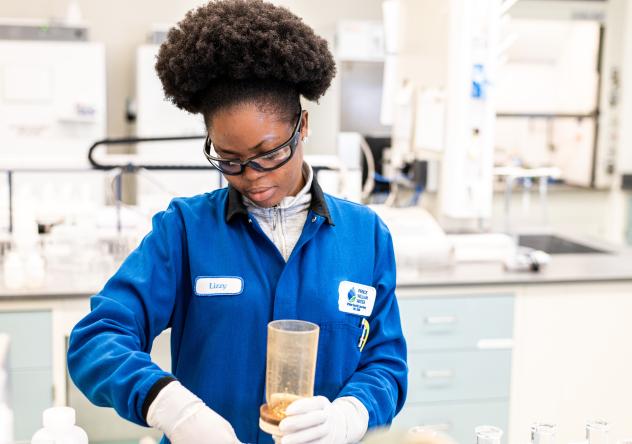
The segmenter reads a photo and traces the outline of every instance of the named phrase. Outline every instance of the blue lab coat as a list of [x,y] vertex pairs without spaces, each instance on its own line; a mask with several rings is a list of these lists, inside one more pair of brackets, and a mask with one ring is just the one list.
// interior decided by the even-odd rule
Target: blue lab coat
[[[143,426],[149,404],[165,384],[176,378],[232,424],[241,442],[272,443],[270,437],[258,429],[259,408],[265,401],[265,382],[267,323],[279,319],[301,319],[320,325],[320,333],[314,393],[331,399],[354,395],[369,411],[369,428],[389,424],[405,402],[407,383],[406,351],[395,292],[396,277],[392,241],[386,225],[369,208],[324,194],[314,180],[311,205],[303,231],[287,263],[244,206],[240,194],[230,187],[189,198],[174,199],[166,210],[153,216],[152,229],[100,292],[91,298],[91,312],[75,326],[69,341],[68,367],[72,380],[95,405],[113,407],[122,417]],[[342,280],[376,288],[375,304],[369,317],[339,311],[339,291]],[[172,372],[154,365],[149,355],[154,337],[171,327]],[[199,281],[212,286],[219,282],[215,277],[229,277],[233,287],[231,295],[200,287]],[[369,337],[362,351],[359,347],[363,317],[370,323]]]

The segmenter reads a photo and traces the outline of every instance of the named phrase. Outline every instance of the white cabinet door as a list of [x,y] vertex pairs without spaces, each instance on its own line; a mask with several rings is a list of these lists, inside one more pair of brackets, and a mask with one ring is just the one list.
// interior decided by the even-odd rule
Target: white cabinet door
[[530,422],[550,421],[558,424],[558,442],[571,442],[583,439],[585,420],[602,417],[612,423],[612,441],[632,436],[632,422],[630,418],[630,404],[632,397],[632,283],[602,283],[532,286],[525,288],[516,299],[514,342],[510,419],[511,442],[527,441]]

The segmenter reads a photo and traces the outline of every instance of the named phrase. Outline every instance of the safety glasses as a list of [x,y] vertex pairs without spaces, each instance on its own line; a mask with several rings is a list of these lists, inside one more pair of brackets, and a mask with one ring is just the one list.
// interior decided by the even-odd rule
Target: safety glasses
[[291,136],[287,141],[275,148],[243,161],[239,159],[228,159],[220,157],[217,153],[209,136],[205,139],[204,154],[207,160],[217,169],[222,173],[226,175],[241,175],[247,166],[257,171],[265,172],[274,170],[286,164],[292,157],[300,139],[301,131],[303,110],[298,113],[298,118]]

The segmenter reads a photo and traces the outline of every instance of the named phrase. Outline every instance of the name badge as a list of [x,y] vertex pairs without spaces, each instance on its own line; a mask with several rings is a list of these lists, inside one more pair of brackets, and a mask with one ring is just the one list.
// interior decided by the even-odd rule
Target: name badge
[[374,306],[376,295],[376,291],[374,287],[364,285],[348,281],[341,281],[339,285],[339,311],[361,316],[370,316]]
[[242,294],[244,285],[242,277],[197,277],[195,284],[195,293],[199,296],[233,295]]

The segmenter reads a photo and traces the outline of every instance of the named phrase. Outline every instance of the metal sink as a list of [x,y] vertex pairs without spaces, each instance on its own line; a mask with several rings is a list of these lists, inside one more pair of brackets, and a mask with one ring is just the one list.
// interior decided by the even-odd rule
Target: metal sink
[[579,243],[555,235],[545,234],[531,234],[527,235],[518,235],[518,244],[521,246],[533,248],[537,250],[541,250],[549,254],[608,254],[611,252],[604,250],[595,248]]

